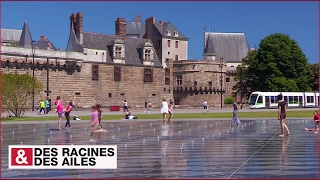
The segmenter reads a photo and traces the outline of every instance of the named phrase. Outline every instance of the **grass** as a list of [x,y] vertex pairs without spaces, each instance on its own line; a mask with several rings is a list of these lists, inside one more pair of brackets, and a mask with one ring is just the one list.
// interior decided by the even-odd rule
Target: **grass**
[[[213,113],[205,113],[183,114],[174,114],[173,118],[182,119],[207,118],[232,118],[232,113],[230,112],[217,112]],[[261,112],[239,112],[238,115],[240,119],[249,118],[277,118],[278,112],[276,111],[272,111],[268,112],[265,111]],[[2,122],[17,121],[50,121],[57,120],[57,116],[40,116],[42,117],[36,116],[38,117],[15,117],[4,119],[2,119]],[[290,118],[302,118],[311,117],[312,116],[314,111],[312,110],[301,110],[299,111],[287,111],[287,117]],[[162,119],[162,115],[160,114],[134,114],[140,119]],[[125,117],[123,116],[125,115],[109,115],[105,114],[107,115],[103,115],[103,120],[119,120]],[[83,120],[87,120],[91,119],[91,116],[81,116],[80,118]]]

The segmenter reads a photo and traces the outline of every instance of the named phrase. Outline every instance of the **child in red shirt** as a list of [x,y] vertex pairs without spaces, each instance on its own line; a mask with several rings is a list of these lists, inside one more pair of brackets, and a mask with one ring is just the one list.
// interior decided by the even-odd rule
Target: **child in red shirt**
[[316,128],[312,129],[305,128],[306,131],[313,131],[314,129],[315,133],[318,133],[319,127],[318,128],[320,119],[320,115],[316,110],[314,113],[314,117],[313,118],[315,122],[315,127]]

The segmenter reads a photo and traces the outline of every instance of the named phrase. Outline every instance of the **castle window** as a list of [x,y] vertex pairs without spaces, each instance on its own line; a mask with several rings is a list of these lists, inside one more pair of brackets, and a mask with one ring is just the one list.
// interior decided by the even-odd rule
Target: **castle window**
[[230,82],[230,77],[227,77],[226,80],[226,82]]
[[153,69],[151,68],[145,68],[144,71],[144,82],[153,82]]
[[165,84],[168,85],[170,84],[170,68],[165,68]]
[[151,49],[145,49],[144,55],[144,59],[147,60],[151,60]]
[[175,54],[175,60],[178,60],[179,59],[177,54],[176,56]]
[[171,36],[171,32],[167,30],[166,33],[167,36]]
[[167,47],[170,47],[171,43],[171,41],[169,39],[167,42]]
[[212,87],[212,81],[209,81],[208,83],[209,87]]
[[170,77],[165,77],[165,85],[170,85]]
[[194,84],[194,86],[197,86],[197,81],[195,81]]
[[99,78],[99,65],[92,65],[92,80],[98,80]]
[[178,32],[176,31],[174,31],[174,36],[177,37],[178,37]]
[[179,41],[175,41],[175,48],[179,48]]
[[176,77],[177,86],[182,86],[182,76],[181,75],[179,76]]
[[119,59],[122,58],[122,47],[117,46],[116,48],[115,46],[115,58]]
[[119,66],[114,66],[114,81],[121,81],[121,67]]
[[165,68],[165,76],[170,76],[170,68]]

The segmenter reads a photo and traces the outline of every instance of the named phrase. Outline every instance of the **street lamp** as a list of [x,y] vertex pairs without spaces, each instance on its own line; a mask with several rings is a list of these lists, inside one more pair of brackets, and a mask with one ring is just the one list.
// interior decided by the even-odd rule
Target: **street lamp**
[[[243,95],[243,67],[244,66],[240,65],[240,69],[241,67],[240,72],[240,94],[241,92],[240,97],[241,98],[240,102],[242,105]],[[242,106],[241,104],[241,108],[242,110]]]
[[[34,66],[34,58],[36,47],[36,42],[34,41],[32,41],[32,50],[33,58],[32,65],[33,79],[35,77],[34,70],[35,69]],[[34,100],[35,96],[34,98],[35,94],[34,89],[34,84],[33,84],[32,99],[32,111],[34,111]]]
[[222,110],[223,106],[223,98],[222,94],[223,82],[222,70],[223,66],[223,57],[222,59],[221,57],[219,66],[221,71],[220,78],[220,98],[221,102],[220,100],[221,108]]

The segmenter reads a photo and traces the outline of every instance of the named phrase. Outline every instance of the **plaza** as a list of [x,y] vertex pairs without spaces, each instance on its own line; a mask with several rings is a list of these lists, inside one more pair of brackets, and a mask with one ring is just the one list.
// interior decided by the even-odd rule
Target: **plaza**
[[[175,119],[172,123],[164,123],[159,120],[130,120],[104,121],[103,126],[108,131],[95,134],[95,142],[89,142],[89,130],[90,122],[85,120],[81,121],[72,121],[73,129],[56,131],[56,121],[20,123],[10,122],[2,123],[2,178],[228,178],[232,179],[238,178],[318,178],[319,169],[318,144],[318,135],[304,130],[305,126],[311,128],[315,125],[312,119],[288,119],[287,123],[292,134],[282,138],[278,136],[279,132],[279,120],[266,119],[248,120],[242,119],[242,124],[238,127],[229,127],[230,120],[218,119]],[[114,145],[118,145],[118,168],[114,170],[66,170],[62,169],[52,170],[8,170],[8,145],[21,145],[29,145]]]

